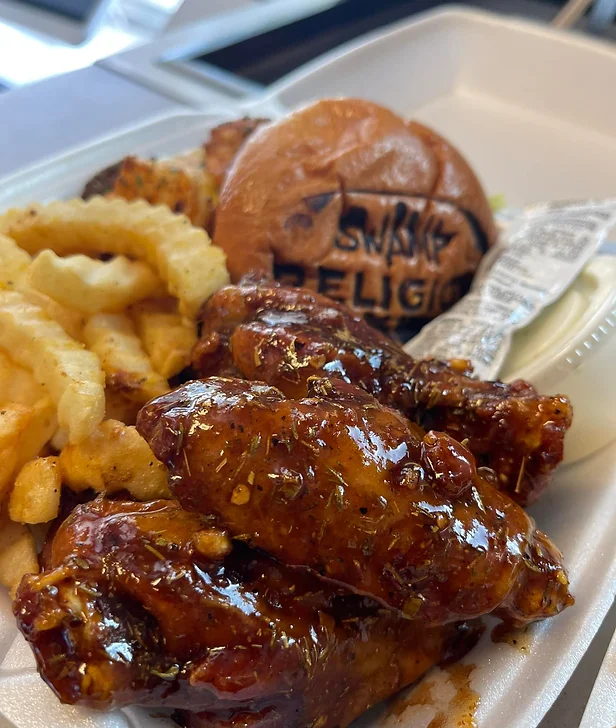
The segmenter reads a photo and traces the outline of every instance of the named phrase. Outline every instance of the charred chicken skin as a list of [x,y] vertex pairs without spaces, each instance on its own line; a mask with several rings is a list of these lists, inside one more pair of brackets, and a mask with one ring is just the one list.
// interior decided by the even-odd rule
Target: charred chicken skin
[[374,601],[345,593],[305,572],[290,569],[238,543],[233,547],[225,533],[213,529],[210,522],[185,511],[175,501],[156,501],[145,504],[99,500],[78,507],[57,531],[52,543],[48,568],[41,574],[24,578],[14,608],[19,627],[32,646],[43,677],[63,702],[104,710],[136,703],[202,712],[199,717],[186,718],[198,725],[292,728],[345,726],[364,710],[417,679],[430,666],[446,657],[450,650],[462,649],[477,631],[474,625],[451,625],[431,629],[379,608]]
[[308,381],[308,398],[291,401],[273,386],[236,379],[214,378],[190,383],[149,403],[140,413],[136,427],[170,470],[170,484],[181,505],[191,511],[216,515],[233,536],[248,541],[289,565],[304,567],[432,626],[493,612],[516,626],[557,614],[572,602],[560,553],[519,506],[480,477],[472,453],[446,433],[426,432],[358,387],[341,381],[318,377]]
[[352,382],[376,397],[381,402],[397,409],[426,429],[444,431],[465,444],[476,457],[478,465],[492,469],[494,474],[484,473],[521,505],[534,501],[548,482],[555,467],[562,460],[564,436],[571,423],[571,406],[564,396],[540,396],[530,384],[520,380],[510,384],[473,380],[469,362],[414,361],[401,347],[338,303],[306,289],[288,287],[273,283],[247,284],[222,288],[204,306],[202,337],[194,352],[193,365],[199,376],[236,376],[273,385],[290,397],[305,396],[308,379],[317,374]]

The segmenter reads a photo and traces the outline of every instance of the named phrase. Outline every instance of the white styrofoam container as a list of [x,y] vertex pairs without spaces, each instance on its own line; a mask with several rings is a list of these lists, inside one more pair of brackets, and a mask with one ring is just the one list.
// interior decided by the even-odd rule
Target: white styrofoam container
[[616,187],[616,45],[528,21],[505,18],[492,13],[453,6],[420,15],[344,45],[290,74],[270,88],[267,99],[291,108],[317,98],[340,95],[371,99],[407,116],[411,116],[435,128],[463,150],[491,194],[504,193],[508,206],[522,206],[543,200],[614,196]]
[[0,180],[0,211],[10,207],[26,205],[33,201],[45,202],[50,200],[80,196],[85,182],[96,173],[130,153],[137,156],[170,156],[198,146],[207,138],[209,129],[238,115],[232,108],[218,107],[206,113],[169,114],[151,121],[114,132],[68,152],[12,174]]
[[[537,725],[568,679],[590,643],[613,600],[616,589],[616,475],[616,446],[610,446],[591,458],[561,470],[550,489],[532,511],[542,529],[549,533],[564,551],[577,603],[560,617],[532,627],[528,655],[505,644],[492,644],[489,633],[466,659],[477,666],[473,674],[473,686],[482,697],[477,716],[481,728],[532,728]],[[169,155],[199,144],[212,126],[227,116],[225,110],[206,115],[183,115],[166,118],[98,142],[0,181],[0,208],[78,195],[88,176],[130,152],[145,155]],[[8,596],[2,593],[0,603],[0,725],[14,725],[20,728],[59,728],[63,726],[86,726],[90,728],[152,728],[164,722],[158,710],[152,719],[147,711],[139,708],[107,714],[100,714],[61,705],[35,673],[31,654],[16,631],[10,612]],[[363,726],[426,728],[431,718],[431,708],[411,709],[403,717],[386,715],[377,708],[361,721]]]
[[616,356],[616,256],[597,255],[588,264],[566,292],[529,325],[514,334],[511,349],[499,374],[505,382],[520,378],[531,382],[541,393],[562,393],[568,396],[573,406],[574,420],[565,440],[565,462],[571,462],[591,454],[616,438],[616,372],[613,367]]
[[593,688],[579,728],[614,728],[616,724],[616,632],[609,645]]
[[[615,195],[616,137],[616,45],[535,22],[502,17],[494,13],[452,5],[429,11],[353,40],[301,67],[271,86],[265,97],[242,103],[245,108],[261,114],[268,106],[292,108],[313,99],[339,95],[368,98],[429,124],[459,146],[472,161],[490,194],[504,193],[508,206],[518,207],[549,199],[608,197]],[[217,85],[168,65],[165,60],[184,57],[209,42],[211,31],[206,28],[188,28],[104,61],[104,66],[204,111],[228,98]]]
[[616,724],[616,632],[615,632],[604,658],[583,716],[579,728],[614,728]]
[[[517,22],[501,20],[488,14],[456,10],[433,14],[368,45],[363,53],[358,49],[333,55],[332,65],[297,73],[254,110],[276,109],[334,93],[367,96],[430,123],[458,143],[483,178],[490,192],[503,192],[511,205],[566,196],[613,196],[616,165],[616,129],[610,130],[608,119],[616,119],[616,101],[607,82],[616,80],[616,55],[607,47]],[[527,654],[505,644],[492,644],[488,633],[466,660],[476,665],[471,682],[482,698],[476,717],[481,728],[535,728],[563,687],[593,638],[615,596],[616,584],[616,445],[559,471],[551,488],[531,512],[564,552],[577,604],[555,619],[532,627]],[[221,108],[210,114],[174,116],[116,135],[0,181],[0,208],[77,195],[88,176],[127,153],[169,155],[200,143],[210,127],[234,111]],[[103,715],[61,706],[33,672],[33,660],[14,628],[6,595],[0,599],[0,720],[22,728],[85,726],[101,728],[152,727],[166,721],[139,708]],[[378,708],[360,721],[363,726],[426,728],[434,711],[425,707],[390,717]],[[531,71],[535,62],[537,77],[544,76],[543,64],[568,71],[573,93],[571,104],[563,100],[564,86],[553,93],[551,111]],[[515,81],[511,64],[526,69],[524,79]],[[579,70],[585,83],[573,83]]]

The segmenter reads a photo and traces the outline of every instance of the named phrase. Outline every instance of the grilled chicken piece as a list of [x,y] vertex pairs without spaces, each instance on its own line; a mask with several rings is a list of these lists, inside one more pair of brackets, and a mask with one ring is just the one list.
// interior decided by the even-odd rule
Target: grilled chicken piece
[[211,232],[213,228],[215,207],[218,201],[219,190],[236,155],[248,137],[260,126],[270,121],[263,118],[246,118],[222,124],[212,129],[208,140],[200,147],[182,155],[160,160],[141,159],[134,156],[127,156],[119,162],[99,172],[86,183],[82,195],[85,200],[96,195],[124,198],[128,200],[143,199],[153,204],[165,204],[175,212],[186,214],[194,226],[202,227]]
[[111,192],[121,174],[124,159],[98,172],[86,183],[82,192],[82,198],[86,200],[99,195],[104,196]]
[[443,431],[464,442],[475,456],[480,467],[488,467],[495,472],[483,474],[523,506],[534,501],[550,480],[553,470],[562,459],[564,436],[571,423],[571,406],[564,396],[540,396],[530,384],[520,380],[510,384],[473,380],[469,362],[414,361],[402,348],[337,302],[303,289],[268,283],[256,284],[248,283],[225,287],[215,294],[204,307],[202,337],[193,354],[193,365],[199,376],[223,375],[267,382],[293,398],[305,395],[308,379],[316,374],[340,378],[358,385],[384,403],[397,409],[424,428]]
[[227,173],[240,149],[251,134],[260,126],[270,122],[267,118],[244,118],[224,123],[211,130],[209,139],[204,145],[206,163],[208,172],[212,175],[218,187],[222,186]]
[[213,221],[213,213],[218,197],[218,188],[212,176],[205,171],[202,151],[200,164],[196,154],[159,161],[141,159],[131,156],[125,158],[119,163],[102,171],[89,181],[82,192],[85,200],[99,193],[109,197],[118,197],[128,200],[142,199],[156,205],[161,204],[165,205],[175,212],[185,214],[195,226],[211,229]]
[[294,727],[348,725],[359,713],[413,681],[453,649],[469,646],[477,627],[457,625],[431,629],[397,616],[367,599],[343,593],[305,572],[294,571],[238,543],[233,548],[226,534],[212,528],[208,520],[182,510],[175,501],[156,501],[145,504],[100,500],[78,507],[57,531],[51,546],[47,571],[23,580],[14,607],[20,629],[32,645],[42,675],[63,702],[105,710],[134,703],[208,712],[198,719],[201,725],[238,725]]
[[186,509],[206,514],[214,513],[234,537],[245,539],[289,565],[308,567],[323,576],[433,626],[492,612],[516,626],[554,615],[572,603],[560,553],[520,507],[485,481],[477,472],[473,455],[447,434],[424,431],[359,388],[339,380],[316,378],[308,382],[308,399],[288,400],[280,391],[268,385],[236,379],[214,378],[191,382],[148,403],[140,412],[136,427],[170,471],[170,483],[175,496]]

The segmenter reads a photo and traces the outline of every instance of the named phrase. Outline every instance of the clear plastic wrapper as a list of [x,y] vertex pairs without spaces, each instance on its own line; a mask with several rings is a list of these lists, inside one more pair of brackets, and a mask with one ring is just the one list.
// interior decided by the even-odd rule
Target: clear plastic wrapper
[[537,205],[528,209],[512,221],[502,235],[502,239],[484,259],[469,293],[444,314],[436,318],[403,347],[408,353],[417,358],[458,359],[471,359],[476,376],[483,379],[496,379],[510,347],[513,333],[532,322],[544,309],[562,295],[600,247],[616,222],[616,199],[601,201],[578,201]]

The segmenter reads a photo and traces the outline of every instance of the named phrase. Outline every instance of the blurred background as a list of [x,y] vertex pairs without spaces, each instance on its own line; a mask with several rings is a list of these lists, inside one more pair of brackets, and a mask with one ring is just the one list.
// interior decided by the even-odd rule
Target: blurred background
[[[223,87],[227,94],[242,96],[256,92],[298,66],[347,40],[389,23],[443,3],[434,0],[259,0],[0,0],[0,90],[10,89],[88,66],[118,54],[138,64],[146,56],[135,49],[152,49],[146,54],[149,63],[166,64]],[[557,23],[576,26],[584,31],[616,39],[616,0],[571,0],[566,4],[560,0],[470,0],[472,5],[549,22],[558,16]]]

